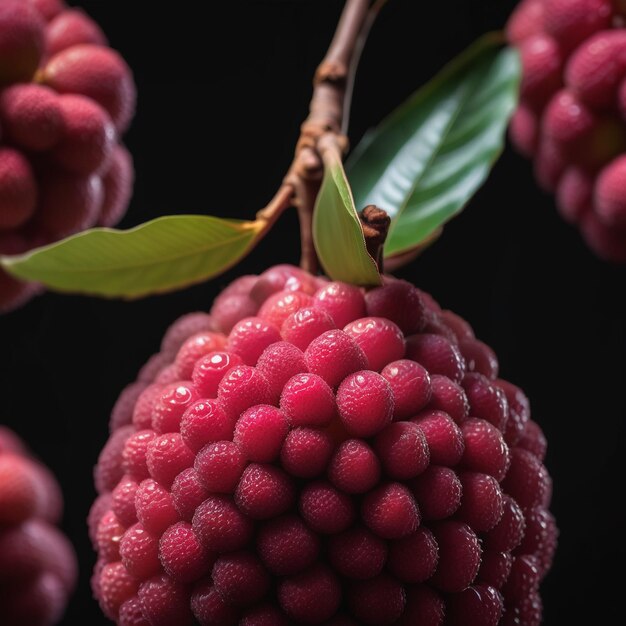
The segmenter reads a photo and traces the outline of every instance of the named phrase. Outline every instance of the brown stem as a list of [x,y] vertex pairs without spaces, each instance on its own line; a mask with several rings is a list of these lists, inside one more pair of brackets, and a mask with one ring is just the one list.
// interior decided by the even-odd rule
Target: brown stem
[[318,67],[314,79],[314,87],[308,116],[301,126],[301,133],[296,147],[294,159],[286,175],[282,186],[268,206],[257,214],[257,219],[265,222],[261,234],[265,234],[284,210],[291,205],[295,205],[299,215],[301,235],[301,266],[309,271],[317,271],[318,261],[313,244],[312,229],[313,209],[322,179],[323,171],[320,143],[324,144],[324,149],[336,149],[341,155],[347,150],[348,142],[345,135],[354,76],[362,48],[372,23],[385,0],[377,0],[370,10],[370,0],[346,0],[337,28],[326,55]]
[[296,192],[298,199],[297,207],[300,227],[301,249],[301,257],[300,266],[305,270],[314,274],[319,270],[319,263],[315,249],[313,240],[312,223],[312,215],[313,209],[320,186],[319,181],[315,180],[300,179],[296,188]]
[[375,261],[381,274],[383,273],[383,247],[387,236],[391,221],[389,216],[384,210],[379,208],[374,205],[367,205],[359,214],[367,249],[369,254]]
[[272,227],[282,212],[292,204],[294,189],[292,184],[285,180],[271,201],[261,210],[257,212],[256,216],[257,220],[264,222],[263,235]]
[[323,168],[317,145],[321,137],[328,133],[342,142],[342,151],[348,146],[342,134],[342,125],[344,117],[344,103],[352,59],[355,53],[360,33],[367,23],[369,0],[347,0],[333,39],[326,55],[318,67],[314,79],[314,89],[311,101],[309,115],[302,125],[300,139],[296,148],[296,173],[308,178],[319,178]]

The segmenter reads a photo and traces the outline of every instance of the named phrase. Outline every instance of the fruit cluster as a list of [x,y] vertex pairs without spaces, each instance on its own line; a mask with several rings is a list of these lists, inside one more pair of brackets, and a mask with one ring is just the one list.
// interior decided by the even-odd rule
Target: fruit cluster
[[62,511],[62,496],[55,479],[47,469],[28,455],[18,437],[8,429],[0,427],[0,623],[4,626],[51,626],[59,621],[76,583],[77,567],[74,551],[67,539],[53,526],[59,521]]
[[[120,220],[126,210],[132,190],[133,168],[130,153],[117,141],[130,123],[134,111],[135,87],[130,69],[118,53],[108,47],[105,36],[95,22],[78,9],[68,9],[62,0],[3,0],[0,4],[0,254],[18,254],[96,225],[110,226]],[[0,270],[0,312],[18,306],[34,294],[38,287],[16,281]]]
[[522,153],[534,159],[536,178],[545,189],[556,192],[558,209],[566,220],[579,225],[587,244],[601,257],[614,262],[626,262],[626,27],[626,3],[616,0],[522,0],[507,23],[507,35],[510,42],[519,47],[523,68],[520,103],[510,126],[512,140]]
[[548,509],[552,483],[542,462],[547,445],[539,426],[530,419],[528,401],[520,389],[498,377],[498,362],[492,350],[476,338],[468,323],[407,282],[385,277],[385,285],[369,291],[315,277],[292,266],[275,266],[259,276],[240,277],[220,294],[210,312],[182,316],[166,333],[160,351],[148,361],[135,382],[123,391],[111,415],[111,435],[94,469],[98,495],[88,521],[98,556],[92,587],[105,615],[123,626],[231,625],[338,624],[408,624],[460,626],[538,626],[542,611],[538,588],[551,564],[558,532]]

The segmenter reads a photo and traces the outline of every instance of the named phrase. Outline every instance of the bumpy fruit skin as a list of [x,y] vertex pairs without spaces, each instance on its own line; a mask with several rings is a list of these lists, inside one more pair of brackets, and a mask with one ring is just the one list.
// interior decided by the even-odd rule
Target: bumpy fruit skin
[[[558,532],[548,508],[552,486],[543,461],[547,444],[539,426],[531,420],[528,401],[519,387],[498,378],[498,361],[492,350],[476,339],[469,324],[408,283],[385,276],[384,286],[368,291],[314,277],[295,267],[283,265],[236,281],[219,295],[210,312],[185,315],[168,330],[160,352],[141,370],[140,380],[123,391],[111,417],[111,434],[94,471],[99,496],[88,519],[98,557],[92,590],[107,616],[119,624],[179,626],[222,624],[449,624],[538,626],[541,615],[538,588],[552,562]],[[299,302],[301,308],[279,317],[275,304]],[[177,366],[180,380],[169,381]]]
[[68,540],[56,527],[62,513],[62,497],[58,484],[48,469],[30,456],[17,436],[5,427],[0,426],[0,623],[4,626],[52,626],[60,621],[76,583],[77,563],[73,547]]
[[579,227],[588,246],[601,258],[616,263],[626,263],[626,12],[624,3],[616,0],[521,0],[507,23],[507,38],[520,50],[523,72],[519,105],[510,125],[510,137],[521,153],[533,159],[536,177],[543,188],[555,193],[558,210],[565,220]]
[[[134,181],[133,159],[119,140],[133,118],[136,96],[132,73],[120,55],[109,47],[105,36],[95,22],[81,10],[70,8],[61,0],[3,0],[0,4],[0,255],[16,255],[94,226],[113,226],[123,218],[130,200]],[[16,280],[0,269],[0,313],[15,309],[42,290],[38,286]]]

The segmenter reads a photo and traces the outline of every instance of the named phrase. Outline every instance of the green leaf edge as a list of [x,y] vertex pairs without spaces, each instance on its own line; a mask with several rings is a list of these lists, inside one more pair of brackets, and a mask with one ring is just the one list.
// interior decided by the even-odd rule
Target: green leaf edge
[[[365,239],[361,223],[356,210],[350,185],[345,173],[340,157],[331,152],[324,157],[324,174],[321,186],[315,202],[313,217],[313,240],[319,261],[326,273],[331,279],[363,286],[378,286],[383,283],[376,263],[367,250]],[[320,214],[320,204],[323,198],[323,190],[331,179],[340,196],[343,205],[353,225],[352,236],[360,249],[361,268],[362,274],[353,276],[333,271],[328,263],[324,258],[324,254],[320,245],[322,234],[319,218]]]
[[[113,299],[133,300],[149,296],[172,292],[203,282],[223,273],[235,265],[248,254],[257,242],[263,224],[256,221],[241,220],[194,214],[162,216],[125,230],[102,227],[86,230],[56,242],[32,250],[20,255],[0,255],[0,266],[8,273],[18,279],[36,282],[60,293],[77,294]],[[161,287],[145,289],[131,293],[120,291],[105,291],[101,289],[77,288],[67,287],[54,282],[54,278],[46,278],[43,274],[31,273],[29,262],[62,247],[73,245],[77,241],[95,235],[119,237],[131,236],[139,231],[159,226],[164,222],[188,220],[190,217],[210,224],[216,221],[240,229],[241,236],[236,238],[237,242],[248,239],[244,247],[234,259],[214,270],[186,281],[176,281]],[[47,273],[54,276],[60,273],[66,275],[72,271],[65,269],[56,269]],[[82,270],[81,273],[100,273],[103,269]],[[232,245],[233,240],[229,240],[226,244],[207,246],[207,250],[223,245]],[[173,258],[196,255],[197,251],[186,255],[179,255]],[[126,266],[112,269],[120,271]]]
[[511,99],[509,110],[504,127],[502,140],[499,147],[495,149],[491,159],[480,176],[481,180],[473,194],[453,213],[449,217],[426,233],[420,241],[412,245],[394,249],[392,245],[394,224],[402,213],[402,210],[392,220],[389,231],[389,235],[384,250],[384,259],[402,255],[422,246],[426,242],[425,248],[434,242],[431,238],[434,232],[459,214],[485,182],[491,169],[504,150],[506,143],[505,135],[508,122],[515,109],[519,95],[519,88],[521,80],[521,61],[518,50],[511,46],[507,46],[504,34],[500,31],[493,31],[482,36],[442,68],[437,75],[415,91],[412,95],[386,117],[376,127],[365,133],[362,139],[349,156],[346,163],[348,174],[350,169],[370,145],[376,136],[384,131],[386,127],[392,124],[396,116],[400,116],[418,100],[424,99],[452,75],[493,47],[501,47],[503,53],[507,54],[515,64],[516,68],[515,77],[511,80],[516,83],[515,97]]

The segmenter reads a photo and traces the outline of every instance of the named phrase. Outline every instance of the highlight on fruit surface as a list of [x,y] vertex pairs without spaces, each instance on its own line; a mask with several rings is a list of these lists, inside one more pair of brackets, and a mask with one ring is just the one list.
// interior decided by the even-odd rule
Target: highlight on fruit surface
[[558,531],[549,509],[552,482],[543,463],[547,444],[539,426],[531,419],[528,399],[518,387],[499,378],[497,355],[476,337],[468,323],[407,282],[385,275],[382,286],[369,290],[315,276],[293,266],[278,265],[257,276],[241,276],[222,291],[209,312],[182,316],[167,330],[160,349],[122,393],[111,415],[111,435],[94,469],[98,495],[88,522],[97,557],[92,590],[106,615],[119,624],[318,624],[539,625],[541,617],[539,585],[551,566]]
[[626,263],[626,35],[624,3],[607,0],[522,0],[509,19],[507,31],[508,40],[520,50],[523,68],[520,104],[511,122],[510,136],[521,153],[534,159],[535,175],[544,189],[555,193],[558,210],[565,220],[579,227],[587,244],[600,258],[619,263]]
[[4,626],[52,626],[60,621],[76,584],[77,564],[73,547],[65,536],[56,528],[62,513],[62,495],[56,480],[46,467],[30,456],[18,436],[7,428],[0,426],[0,623]]
[[[3,0],[0,4],[0,255],[20,254],[96,225],[113,226],[126,212],[132,191],[134,174],[131,156],[119,141],[134,114],[135,88],[131,71],[119,54],[108,46],[106,38],[96,23],[81,10],[67,7],[63,1]],[[17,280],[0,269],[0,313],[18,307],[40,290],[37,285]]]

